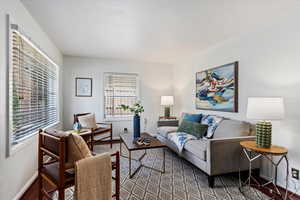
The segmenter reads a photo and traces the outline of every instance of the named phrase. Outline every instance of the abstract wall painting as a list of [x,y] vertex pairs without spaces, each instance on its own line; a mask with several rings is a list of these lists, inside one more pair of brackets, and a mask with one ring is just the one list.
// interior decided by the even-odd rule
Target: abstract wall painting
[[238,62],[231,63],[196,73],[196,109],[209,110],[231,112],[238,112]]

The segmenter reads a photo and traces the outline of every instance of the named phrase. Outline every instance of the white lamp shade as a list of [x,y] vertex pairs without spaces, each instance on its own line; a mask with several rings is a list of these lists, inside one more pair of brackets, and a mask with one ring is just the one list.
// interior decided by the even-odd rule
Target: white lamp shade
[[174,97],[172,96],[161,96],[161,105],[166,106],[174,105]]
[[284,105],[283,98],[273,98],[267,97],[269,98],[259,97],[249,97],[248,99],[247,114],[247,118],[251,119],[262,120],[280,120],[284,118]]

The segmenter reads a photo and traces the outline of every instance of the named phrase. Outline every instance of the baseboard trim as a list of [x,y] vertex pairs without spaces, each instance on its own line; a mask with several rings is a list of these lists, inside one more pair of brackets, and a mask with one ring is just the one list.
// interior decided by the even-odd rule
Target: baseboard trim
[[38,176],[38,172],[36,171],[34,174],[26,183],[16,195],[13,199],[14,200],[19,200],[30,187],[35,180],[36,180]]

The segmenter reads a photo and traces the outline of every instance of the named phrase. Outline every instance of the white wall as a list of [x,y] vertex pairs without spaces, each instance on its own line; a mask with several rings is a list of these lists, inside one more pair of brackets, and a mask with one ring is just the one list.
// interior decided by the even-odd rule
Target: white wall
[[[111,59],[99,59],[78,57],[64,56],[64,62],[63,66],[64,70],[63,74],[64,111],[63,109],[64,128],[68,129],[72,128],[73,117],[73,113],[92,112],[96,114],[97,121],[103,121],[103,72],[116,72],[135,73],[139,74],[140,83],[140,99],[146,111],[142,114],[141,124],[144,131],[144,120],[146,118],[148,123],[147,124],[146,130],[151,132],[155,131],[156,123],[161,112],[160,99],[161,95],[173,95],[172,84],[172,68],[170,65],[154,63],[148,63]],[[75,97],[75,77],[84,77],[93,78],[93,97]],[[122,133],[126,126],[130,131],[132,128],[132,121],[115,121],[113,124],[114,136],[118,136],[121,131]]]
[[0,125],[0,200],[9,200],[14,198],[22,189],[28,180],[34,175],[37,170],[37,137],[35,136],[29,139],[27,145],[22,148],[11,156],[6,159],[6,124],[4,119],[6,118],[5,112],[6,108],[6,102],[5,102],[7,94],[5,93],[6,81],[6,61],[7,63],[6,55],[7,51],[6,40],[7,42],[6,33],[6,22],[5,15],[9,13],[14,23],[18,24],[32,39],[36,43],[58,64],[62,65],[62,57],[59,51],[19,1],[20,0],[0,0],[0,44],[1,48],[0,55]]
[[[195,73],[210,68],[235,61],[239,61],[239,113],[231,113],[202,111],[205,113],[212,113],[237,119],[246,120],[246,113],[247,97],[252,96],[261,96],[265,97],[272,96],[282,96],[285,100],[286,115],[284,121],[273,123],[273,143],[287,147],[289,151],[290,166],[300,169],[300,148],[299,144],[300,138],[300,108],[299,104],[300,100],[300,58],[299,54],[300,50],[300,27],[295,25],[299,22],[300,13],[296,16],[290,17],[289,21],[284,21],[266,29],[245,35],[241,37],[229,40],[219,44],[203,52],[195,52],[195,54],[181,60],[174,68],[174,90],[176,101],[176,108],[177,113],[182,111],[193,112],[203,112],[195,109]],[[279,183],[283,183],[283,174],[284,166],[280,165]],[[268,177],[270,170],[268,166],[264,166],[263,175]],[[290,179],[290,190],[294,189],[294,181]],[[299,186],[298,182],[295,183]]]

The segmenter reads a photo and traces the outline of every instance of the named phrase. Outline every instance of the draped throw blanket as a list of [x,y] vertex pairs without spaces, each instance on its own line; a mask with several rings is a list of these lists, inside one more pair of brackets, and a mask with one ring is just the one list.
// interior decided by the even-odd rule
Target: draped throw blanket
[[75,200],[112,200],[112,170],[111,157],[109,153],[105,153],[96,156],[90,157],[80,160],[75,163]]
[[197,139],[195,136],[188,134],[184,132],[173,132],[168,134],[168,139],[172,141],[172,142],[176,144],[179,154],[181,154],[185,144],[186,144],[186,142],[190,140],[194,140]]

